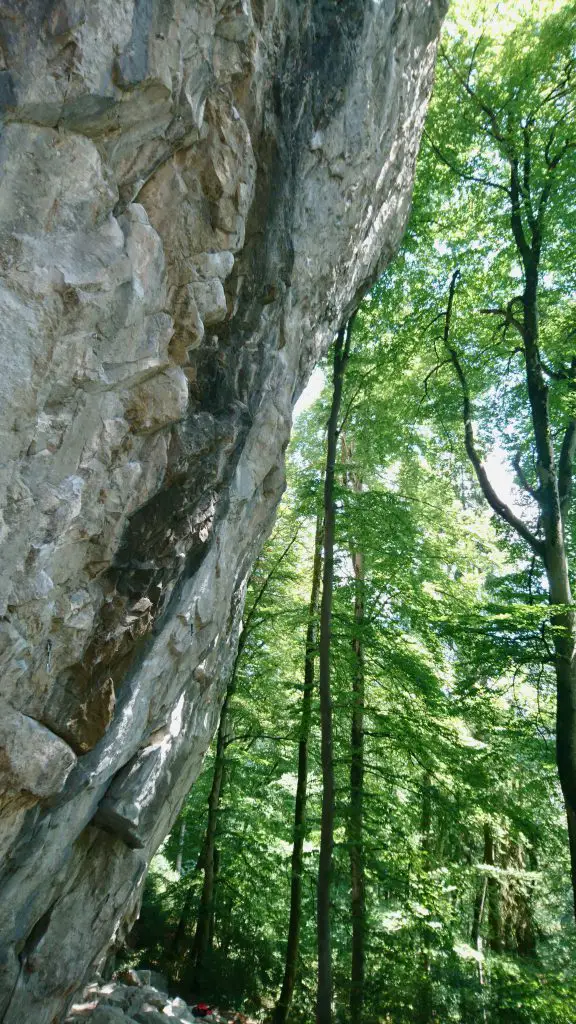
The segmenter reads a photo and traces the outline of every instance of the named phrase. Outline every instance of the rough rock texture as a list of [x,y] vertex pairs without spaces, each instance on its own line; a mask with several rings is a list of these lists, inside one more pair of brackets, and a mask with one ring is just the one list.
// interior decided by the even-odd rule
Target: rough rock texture
[[0,0],[0,100],[4,121],[0,144],[0,435],[0,657],[3,681],[0,714],[0,1020],[7,1024],[59,1022],[71,998],[123,919],[134,913],[147,862],[167,831],[197,773],[217,720],[223,681],[233,656],[247,572],[270,525],[283,485],[283,458],[294,402],[312,367],[366,282],[390,257],[403,231],[444,0]]
[[151,976],[155,972],[130,970],[123,973],[122,978],[106,983],[95,982],[85,987],[79,1002],[72,1006],[65,1024],[145,1024],[192,1024],[203,1022],[207,1024],[227,1024],[237,1018],[235,1014],[221,1015],[217,1009],[211,1008],[208,1016],[197,1017],[190,1006],[179,997],[171,997],[161,989]]

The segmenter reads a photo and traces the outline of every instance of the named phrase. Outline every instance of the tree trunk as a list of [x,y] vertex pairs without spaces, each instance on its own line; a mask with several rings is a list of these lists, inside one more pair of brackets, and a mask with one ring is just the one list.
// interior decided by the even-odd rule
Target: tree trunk
[[320,715],[321,727],[322,795],[321,830],[317,900],[318,979],[316,1014],[317,1024],[332,1024],[332,968],[330,911],[334,822],[334,784],[331,679],[331,632],[334,573],[335,510],[334,490],[338,427],[344,373],[349,354],[352,329],[352,319],[346,327],[339,331],[334,346],[333,394],[327,433],[327,449],[324,494],[324,556],[320,621],[319,662]]
[[564,635],[555,635],[554,643],[555,651],[555,667],[557,687],[556,746],[556,757],[559,777],[565,804],[569,842],[572,887],[574,902],[574,912],[576,917],[576,666],[574,656],[574,651],[576,644],[574,620],[574,613],[570,611],[551,618],[553,625],[564,629]]
[[224,779],[226,743],[228,734],[229,706],[235,689],[236,671],[234,669],[228,688],[222,709],[218,732],[215,762],[211,789],[208,801],[208,817],[203,849],[203,864],[204,876],[197,916],[196,928],[191,951],[191,962],[194,977],[201,971],[210,942],[210,932],[214,899],[215,867],[215,846],[218,817]]
[[[190,887],[186,895],[181,909],[179,918],[172,942],[172,959],[177,959],[184,950],[188,921],[191,914],[195,896],[193,887]],[[198,863],[195,870],[200,868]]]
[[569,839],[574,910],[576,916],[576,626],[569,576],[569,566],[564,534],[564,521],[570,501],[572,482],[572,464],[574,452],[574,422],[568,425],[557,466],[554,453],[549,407],[549,390],[544,376],[539,348],[538,292],[540,246],[524,262],[525,274],[523,331],[527,382],[538,461],[537,466],[540,485],[539,500],[544,538],[543,559],[548,581],[550,605],[562,607],[558,614],[551,617],[554,630],[555,669],[557,688],[556,755],[559,777],[565,804]]
[[471,935],[471,945],[479,954],[477,963],[478,975],[478,981],[482,1012],[483,1021],[487,1021],[487,1016],[484,991],[485,985],[484,969],[483,946],[483,941],[481,931],[487,897],[488,879],[486,875],[481,879],[481,883],[476,897],[473,914],[473,921]]
[[[350,780],[350,797],[348,831],[351,883],[352,951],[350,997],[350,1015],[355,1024],[361,1024],[363,1017],[365,969],[366,906],[365,893],[364,836],[364,719],[365,685],[364,657],[362,635],[365,613],[365,584],[364,559],[362,551],[351,550],[350,554],[354,575],[355,590],[354,607],[354,633],[352,644],[354,655],[352,679],[351,757]],[[362,483],[356,473],[345,471],[345,483],[357,493],[362,493]],[[347,463],[353,454],[343,435],[342,442],[343,461]]]
[[481,952],[482,946],[481,930],[486,902],[488,880],[486,874],[481,880],[478,888],[473,910],[473,919],[471,933],[471,946]]
[[220,862],[220,850],[215,845],[213,860],[213,897],[210,909],[208,936],[208,949],[212,950],[214,945],[215,929],[215,895],[218,877]]
[[185,820],[182,819],[179,837],[178,849],[175,868],[179,877],[181,877],[183,872],[183,860],[184,844],[186,832],[186,825]]
[[458,270],[452,277],[445,319],[444,340],[462,388],[465,447],[484,495],[493,510],[527,542],[546,570],[550,606],[559,610],[552,615],[554,655],[557,695],[556,735],[556,759],[567,819],[571,865],[571,879],[576,916],[576,619],[571,592],[568,555],[564,533],[565,521],[571,501],[574,456],[576,451],[576,419],[570,420],[566,429],[559,456],[555,457],[549,401],[549,390],[540,356],[538,300],[541,225],[539,221],[532,227],[532,243],[528,244],[520,212],[522,190],[519,185],[517,168],[512,161],[511,191],[512,199],[511,223],[525,277],[522,299],[522,321],[513,321],[522,338],[528,398],[537,462],[538,488],[527,488],[539,505],[542,539],[499,498],[491,485],[475,442],[469,388],[458,355],[450,340],[450,323]]
[[297,532],[292,538],[268,574],[256,596],[246,618],[239,638],[237,652],[222,708],[217,736],[216,753],[213,778],[208,803],[208,816],[202,854],[202,862],[204,877],[197,917],[196,928],[191,951],[191,963],[194,976],[198,976],[213,939],[214,894],[216,877],[216,849],[215,845],[220,803],[222,796],[225,772],[225,754],[229,742],[230,724],[230,704],[236,690],[239,663],[250,632],[253,618],[270,582],[274,576],[279,566],[295,543]]
[[[506,950],[523,957],[532,958],[537,955],[537,934],[533,911],[534,883],[529,884],[525,878],[520,884],[517,880],[511,881],[507,895],[504,936]],[[509,840],[506,853],[506,868],[521,871],[525,870],[527,860],[532,859],[521,843],[516,840]]]
[[[415,1016],[417,1024],[430,1024],[433,1018],[433,993],[430,972],[430,952],[428,935],[426,934],[427,926],[424,921],[422,925],[423,933],[420,952],[420,960],[421,982],[419,988],[419,998]],[[423,868],[426,873],[430,871],[432,867],[431,857],[432,849],[432,787],[430,773],[426,772],[423,779],[422,788],[421,835],[421,850],[423,857]]]
[[355,601],[355,623],[359,634],[353,639],[356,662],[353,678],[353,701],[351,731],[350,812],[350,832],[351,898],[352,920],[352,954],[350,1004],[351,1020],[361,1024],[363,1016],[365,961],[365,935],[366,923],[363,824],[364,796],[364,668],[362,641],[360,633],[364,618],[364,599],[363,595],[364,571],[362,553],[356,553],[354,557],[354,567],[357,590]]
[[[502,924],[500,883],[494,875],[487,875],[488,926],[488,947],[498,953],[502,953]],[[496,849],[493,832],[489,822],[484,823],[484,863],[491,867],[496,867]]]
[[322,541],[323,525],[321,515],[317,514],[312,579],[307,623],[304,671],[304,685],[302,702],[298,756],[298,770],[291,865],[290,913],[284,974],[281,991],[273,1017],[274,1024],[286,1024],[292,1001],[297,972],[301,914],[303,862],[303,849],[306,825],[308,763],[308,746],[314,685],[318,611],[322,560]]

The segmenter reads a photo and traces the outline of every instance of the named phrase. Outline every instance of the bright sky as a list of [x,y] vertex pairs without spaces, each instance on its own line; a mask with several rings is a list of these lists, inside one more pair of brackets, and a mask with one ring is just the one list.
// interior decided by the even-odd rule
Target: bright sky
[[325,383],[325,377],[323,371],[317,366],[313,371],[307,385],[295,405],[293,416],[294,420],[303,412],[310,407],[319,396]]
[[[519,505],[520,492],[515,482],[514,471],[507,463],[502,449],[496,448],[487,457],[485,465],[491,482],[498,495],[512,510],[517,515],[522,516],[525,510]],[[308,383],[297,402],[294,409],[294,419],[310,407],[319,396],[325,384],[325,375],[320,368],[316,367],[313,371]]]
[[507,464],[502,449],[496,448],[490,453],[485,461],[485,465],[489,479],[499,498],[509,505],[513,512],[520,517],[525,516],[525,509],[518,503],[521,493],[515,482],[515,476],[513,468]]

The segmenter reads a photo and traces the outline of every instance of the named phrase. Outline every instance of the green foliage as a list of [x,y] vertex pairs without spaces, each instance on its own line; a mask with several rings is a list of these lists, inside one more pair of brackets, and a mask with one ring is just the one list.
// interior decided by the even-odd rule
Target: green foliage
[[[363,302],[355,323],[353,349],[345,380],[337,502],[337,557],[332,658],[337,808],[333,920],[336,1021],[346,1023],[350,980],[349,773],[354,641],[361,643],[365,678],[364,850],[367,897],[366,1023],[571,1024],[576,993],[571,964],[576,953],[565,826],[554,758],[555,692],[550,663],[552,633],[545,584],[517,535],[492,517],[470,472],[463,441],[462,393],[442,338],[448,281],[457,267],[462,271],[451,326],[473,400],[476,439],[498,484],[537,532],[538,509],[527,488],[535,484],[533,445],[514,314],[522,273],[510,224],[510,162],[517,159],[526,194],[543,210],[542,351],[550,372],[553,427],[558,437],[574,413],[572,366],[575,281],[576,149],[573,121],[576,81],[576,7],[573,3],[454,4],[443,40],[436,89],[419,164],[413,214],[402,252]],[[212,948],[199,995],[269,1015],[281,982],[289,906],[290,862],[308,600],[330,394],[326,391],[299,420],[289,454],[288,489],[277,526],[250,580],[245,621],[250,625],[238,668],[217,833],[217,875]],[[137,938],[142,959],[167,971],[185,993],[200,884],[201,854],[214,757],[209,753],[201,779],[194,787],[147,883]],[[321,805],[318,709],[315,695],[310,748],[309,799],[298,984],[290,1021],[313,1020],[316,956],[315,899]],[[358,589],[349,552],[362,552],[364,614],[360,625],[353,611]],[[259,605],[253,605],[273,567],[277,566]],[[521,218],[528,230],[531,204],[524,201]],[[295,533],[297,538],[279,567],[278,559]],[[179,921],[184,941],[174,949]]]

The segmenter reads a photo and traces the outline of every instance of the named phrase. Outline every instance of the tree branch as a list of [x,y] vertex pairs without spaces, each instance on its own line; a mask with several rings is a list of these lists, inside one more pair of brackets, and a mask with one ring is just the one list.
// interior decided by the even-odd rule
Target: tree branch
[[533,236],[538,230],[537,220],[534,214],[531,195],[531,151],[530,128],[530,120],[523,126],[523,182],[522,193],[526,209],[529,226]]
[[444,366],[451,362],[450,356],[437,364],[429,371],[423,381],[424,395],[423,397],[428,397],[428,383],[434,374],[440,370]]
[[343,432],[349,417],[353,409],[356,399],[363,389],[366,382],[376,371],[376,367],[370,367],[361,377],[358,386],[354,392],[348,404],[340,426],[338,429],[338,436],[340,436]]
[[550,378],[556,381],[567,383],[570,390],[576,389],[576,356],[572,358],[571,367],[562,366],[560,369],[556,370],[541,359],[540,362],[543,372]]
[[461,179],[484,185],[503,192],[509,197],[511,192],[508,187],[485,177],[478,176],[464,170],[449,158],[432,139],[428,132],[425,130],[423,135],[440,161]]
[[495,112],[470,85],[469,79],[463,79],[448,56],[445,50],[442,47],[440,53],[453,74],[464,90],[476,105],[488,119],[490,126],[488,133],[500,146],[502,151],[508,160],[513,159],[513,154],[510,148],[508,140],[501,129]]
[[521,296],[516,296],[507,303],[506,308],[484,308],[479,310],[480,313],[486,315],[493,315],[500,316],[504,321],[504,327],[511,325],[515,328],[524,341],[524,331],[523,324],[514,317],[513,312],[513,307],[515,303],[523,301]]
[[236,667],[250,632],[250,627],[255,614],[266,591],[275,574],[293,546],[297,539],[300,531],[300,526],[298,528],[281,554],[271,568],[256,595],[243,624],[239,639],[235,667]]
[[550,134],[545,147],[545,160],[549,170],[544,186],[541,193],[538,205],[537,223],[539,231],[541,231],[545,210],[552,191],[552,186],[554,173],[558,165],[566,153],[576,147],[576,141],[570,140],[566,140],[553,158],[551,155],[551,148],[554,140],[556,124]]
[[472,410],[468,383],[456,350],[450,339],[451,324],[455,290],[460,273],[457,269],[452,276],[450,284],[448,303],[445,316],[444,343],[449,354],[462,391],[463,413],[466,452],[474,470],[484,496],[493,511],[504,521],[526,542],[539,557],[544,558],[544,549],[542,544],[521,519],[515,515],[506,503],[502,501],[494,490],[476,446],[472,422]]
[[517,452],[512,461],[512,464],[516,472],[520,485],[535,501],[539,502],[539,494],[529,483],[521,466],[520,456],[520,452]]
[[510,189],[511,201],[511,208],[510,212],[512,232],[525,270],[529,267],[532,261],[532,251],[527,241],[521,214],[521,190],[519,177],[518,162],[516,157],[510,158],[510,175],[511,185]]

